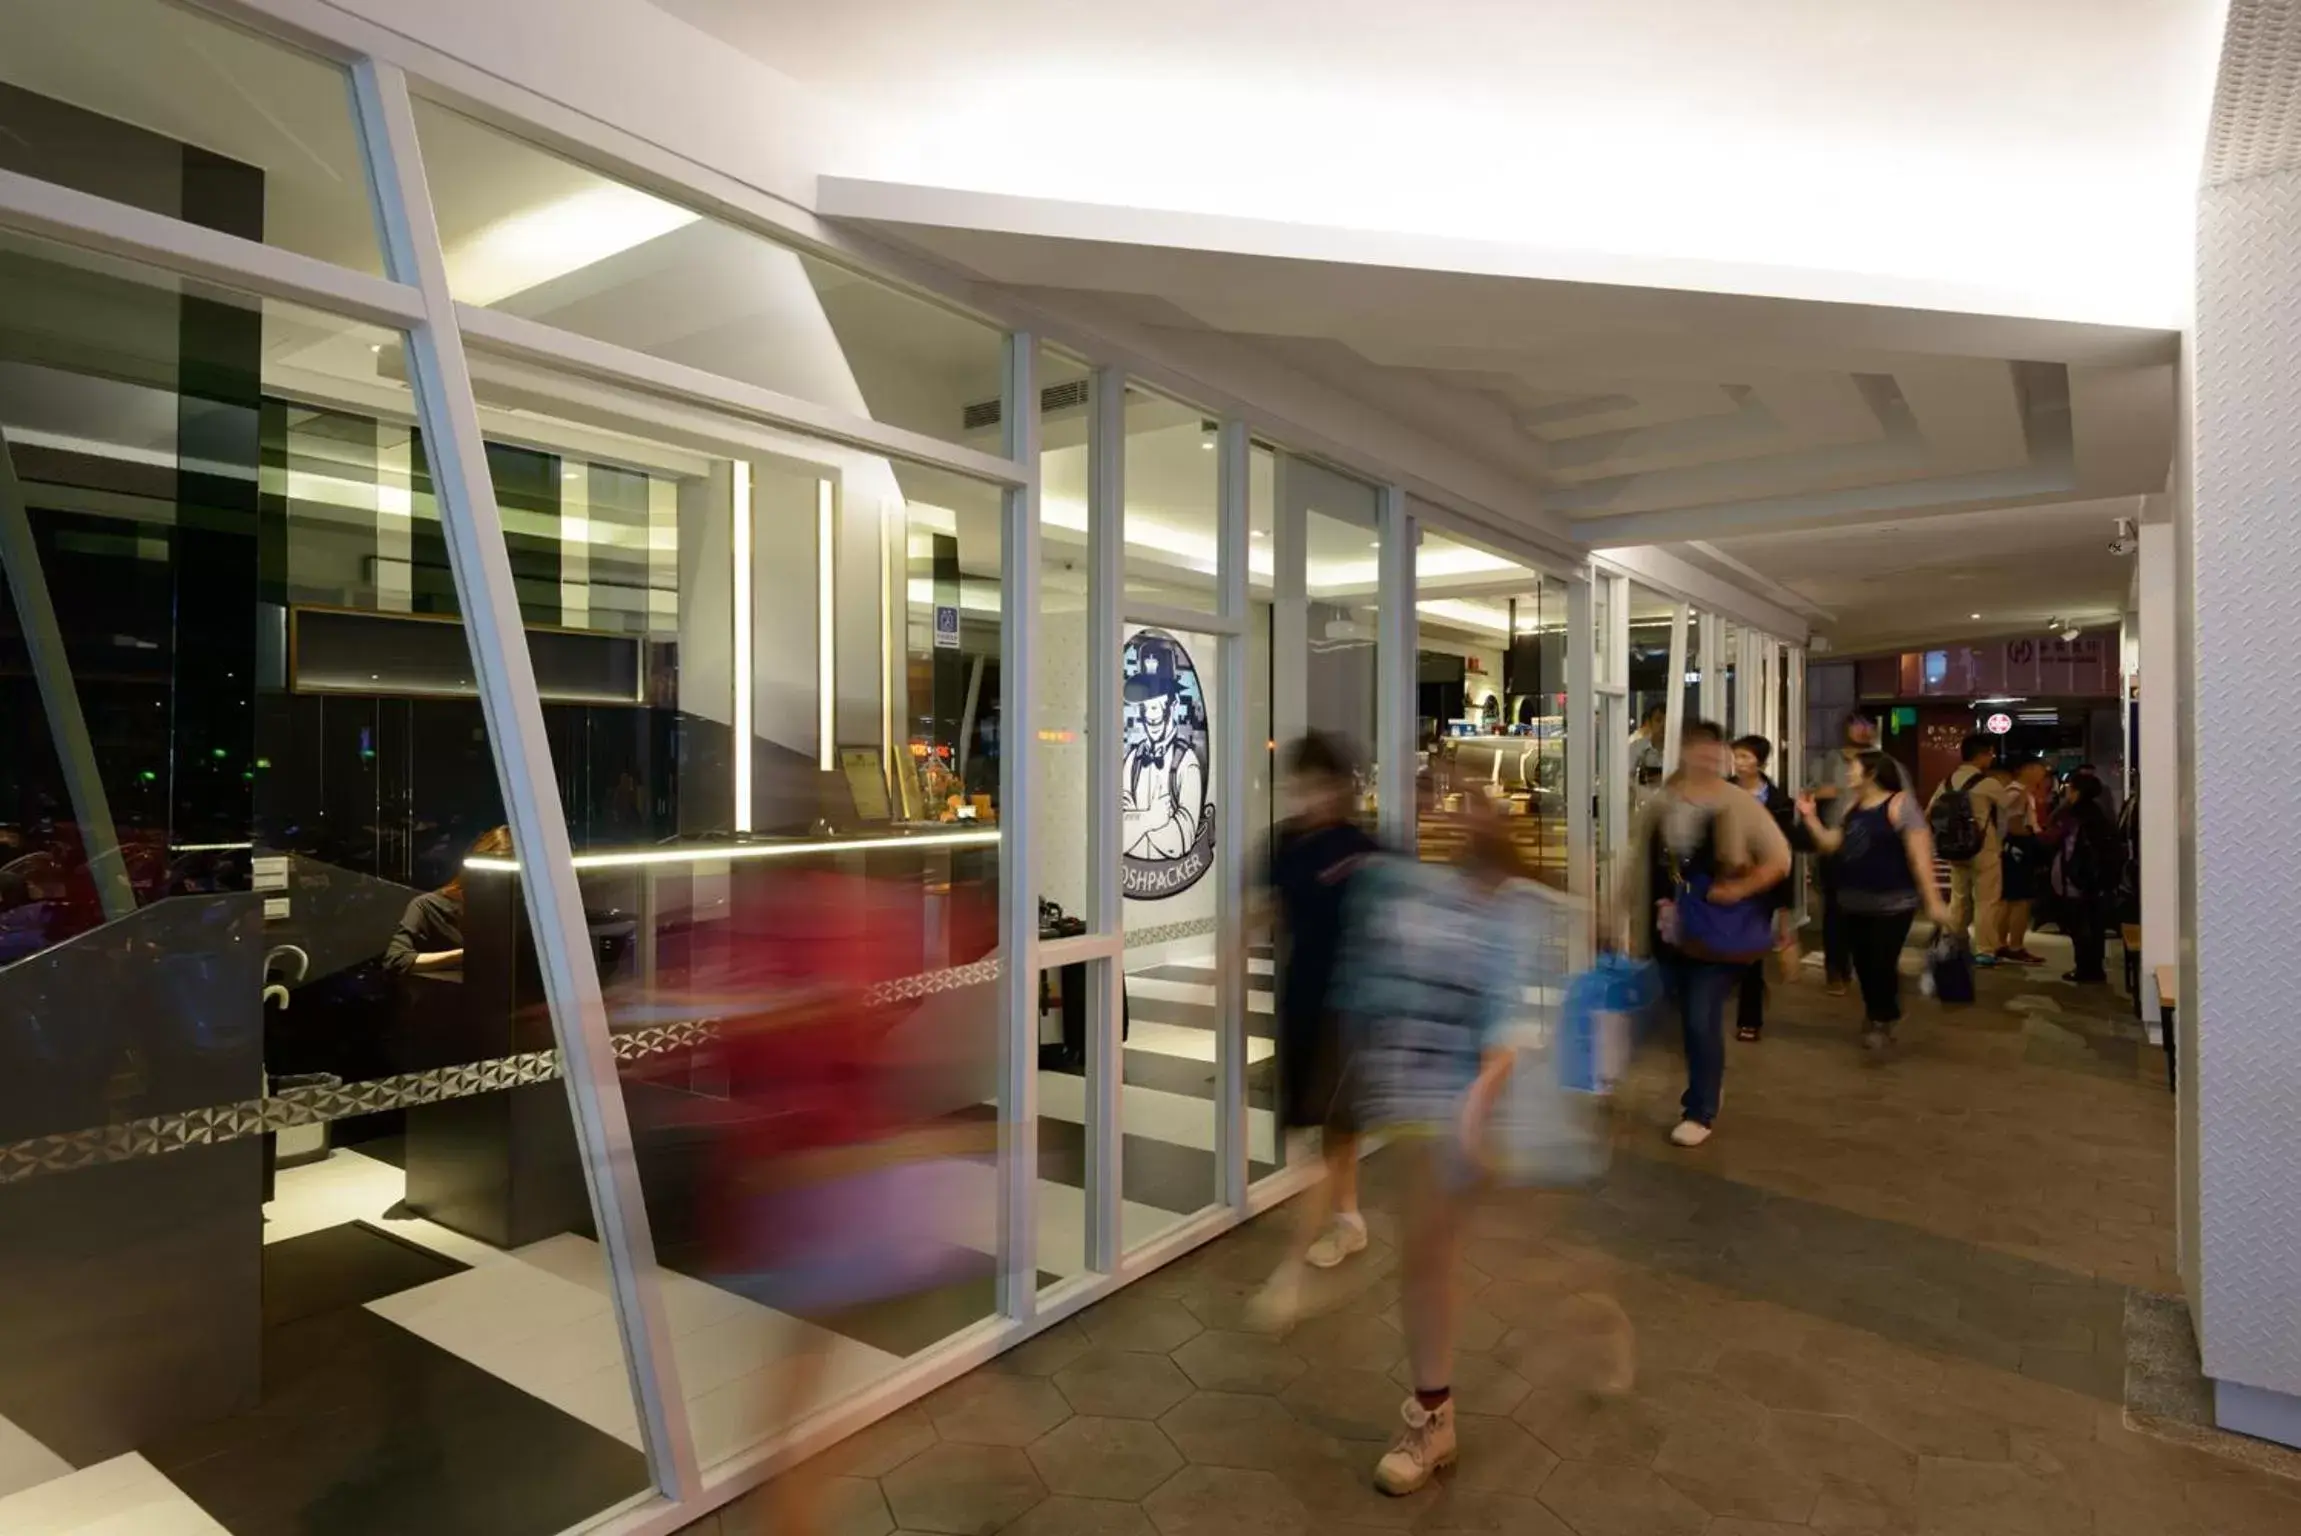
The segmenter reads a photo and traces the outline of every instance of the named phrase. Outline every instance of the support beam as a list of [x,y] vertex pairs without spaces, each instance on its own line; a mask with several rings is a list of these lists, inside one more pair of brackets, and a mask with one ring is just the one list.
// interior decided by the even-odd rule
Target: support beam
[[1411,852],[1416,844],[1415,775],[1419,756],[1416,739],[1418,626],[1415,599],[1417,524],[1404,489],[1386,485],[1378,503],[1378,544],[1379,617],[1377,721],[1377,791],[1382,841],[1394,849]]
[[[1038,625],[1028,620],[1038,613],[1041,570],[1040,490],[1035,474],[1024,484],[1007,488],[1003,499],[1001,707],[1000,816],[1002,845],[999,902],[1002,966],[999,981],[1000,1086],[998,1155],[999,1311],[1007,1317],[1024,1322],[1036,1313],[1038,1257],[1037,1035],[1039,966],[1037,851],[1033,809],[1036,750]],[[1007,336],[1002,419],[1008,458],[1028,467],[1039,463],[1041,423],[1036,382],[1037,342],[1025,331]]]

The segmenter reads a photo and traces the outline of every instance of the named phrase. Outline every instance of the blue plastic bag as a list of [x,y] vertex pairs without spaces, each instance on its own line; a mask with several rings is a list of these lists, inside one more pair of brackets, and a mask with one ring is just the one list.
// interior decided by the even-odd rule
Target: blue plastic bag
[[1560,1080],[1571,1091],[1604,1094],[1613,1091],[1644,1035],[1649,1017],[1660,995],[1659,971],[1651,962],[1608,953],[1567,984],[1560,1023]]

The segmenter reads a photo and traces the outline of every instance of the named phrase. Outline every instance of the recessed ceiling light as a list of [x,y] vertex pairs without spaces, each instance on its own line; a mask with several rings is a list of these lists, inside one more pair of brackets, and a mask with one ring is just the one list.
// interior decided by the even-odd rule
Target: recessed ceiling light
[[1971,620],[1979,620],[1983,616],[1977,612],[1970,615]]
[[1213,451],[1215,446],[1214,442],[1210,440],[1202,440],[1201,445],[1202,451]]

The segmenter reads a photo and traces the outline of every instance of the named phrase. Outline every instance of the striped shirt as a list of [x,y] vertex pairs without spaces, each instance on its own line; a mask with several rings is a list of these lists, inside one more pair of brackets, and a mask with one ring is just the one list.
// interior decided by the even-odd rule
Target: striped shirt
[[1457,867],[1387,857],[1370,863],[1352,882],[1350,928],[1333,995],[1347,1016],[1357,1042],[1362,1118],[1369,1126],[1441,1125],[1454,1119],[1488,1049],[1498,1044],[1522,1000],[1535,926],[1532,892],[1521,886],[1488,887]]

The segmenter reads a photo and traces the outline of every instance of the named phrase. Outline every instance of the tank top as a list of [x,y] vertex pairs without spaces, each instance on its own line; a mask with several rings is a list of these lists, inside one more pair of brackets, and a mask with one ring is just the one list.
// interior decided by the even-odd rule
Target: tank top
[[1891,799],[1872,808],[1849,806],[1842,825],[1845,841],[1839,857],[1836,878],[1843,905],[1850,911],[1886,912],[1916,909],[1918,894],[1900,833],[1892,826]]

